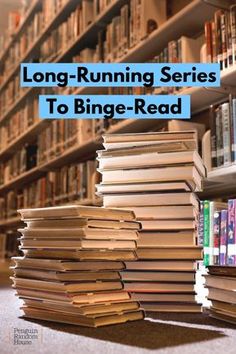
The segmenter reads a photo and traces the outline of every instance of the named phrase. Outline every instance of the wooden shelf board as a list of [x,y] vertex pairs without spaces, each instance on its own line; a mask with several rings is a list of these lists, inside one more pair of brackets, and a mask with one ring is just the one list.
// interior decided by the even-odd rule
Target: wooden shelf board
[[226,87],[236,86],[236,66],[233,66],[221,72],[221,87],[219,88],[194,87],[183,89],[179,94],[187,95],[191,95],[191,109],[192,113],[197,113],[209,108],[210,105],[220,103],[225,100],[229,93]]
[[230,195],[236,195],[236,164],[233,164],[228,166],[223,166],[219,168],[213,170],[208,173],[208,178],[205,180],[204,185],[204,195],[209,196],[209,197],[213,195],[216,196],[220,196],[223,192],[225,196]]

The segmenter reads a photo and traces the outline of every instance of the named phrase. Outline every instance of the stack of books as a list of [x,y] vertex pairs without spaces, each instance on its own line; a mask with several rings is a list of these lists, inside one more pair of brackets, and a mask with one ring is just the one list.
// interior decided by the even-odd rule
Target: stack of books
[[131,299],[129,294],[123,287],[120,275],[120,271],[124,269],[124,261],[136,259],[135,249],[138,236],[137,230],[141,227],[131,211],[78,206],[74,205],[61,207],[32,209],[23,209],[19,211],[23,221],[28,225],[24,228],[19,230],[21,234],[20,243],[25,257],[14,257],[15,262],[13,282],[18,295],[25,302],[22,308],[25,317],[30,318],[94,327],[142,319],[143,315],[138,302]]
[[209,310],[210,316],[220,320],[226,321],[231,323],[236,324],[236,266],[208,266],[208,275],[205,275],[205,285],[208,290],[208,299],[211,301],[212,305]]
[[97,193],[103,197],[103,206],[108,207],[126,208],[135,212],[138,221],[143,225],[137,244],[138,261],[133,263],[126,262],[126,269],[122,274],[126,290],[132,293],[133,299],[140,301],[145,311],[173,311],[196,312],[200,311],[200,307],[195,301],[195,261],[202,259],[202,248],[198,245],[196,228],[198,219],[199,205],[195,192],[201,191],[202,180],[205,175],[205,169],[197,150],[197,131],[184,131],[180,132],[167,132],[114,135],[104,135],[104,150],[98,151],[99,171],[102,175],[102,182],[97,187]]

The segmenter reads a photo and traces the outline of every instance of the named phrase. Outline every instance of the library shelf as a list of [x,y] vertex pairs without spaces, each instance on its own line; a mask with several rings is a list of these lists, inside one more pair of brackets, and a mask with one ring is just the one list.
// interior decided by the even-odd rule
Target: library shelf
[[229,196],[235,194],[236,184],[236,164],[232,164],[228,166],[224,166],[214,169],[208,173],[208,176],[204,183],[204,195],[211,196],[222,196],[222,192],[225,196]]
[[[87,160],[90,158],[94,158],[96,154],[96,150],[102,147],[102,142],[100,138],[96,139],[92,139],[87,142],[83,144],[79,144],[68,149],[62,154],[56,157],[21,174],[7,183],[0,186],[0,196],[12,189],[16,188],[21,188],[26,184],[32,182],[37,179],[43,176],[47,172],[60,167],[64,166],[73,162],[82,162]],[[109,129],[106,133],[123,133],[147,131],[152,128],[156,128],[154,127],[157,126],[157,120],[151,119],[125,119],[116,124]]]
[[4,161],[10,158],[13,154],[17,152],[20,147],[27,143],[31,143],[42,130],[43,130],[50,124],[51,120],[38,120],[38,121],[33,124],[33,125],[29,126],[29,128],[6,146],[6,148],[0,151],[0,157],[1,161]]
[[144,62],[148,60],[156,55],[162,50],[163,50],[169,41],[177,39],[183,35],[187,35],[190,36],[195,35],[204,28],[204,23],[213,17],[216,8],[210,4],[202,0],[195,0],[187,5],[181,10],[153,32],[136,46],[127,52],[127,54],[122,58],[118,59],[118,62]]
[[69,11],[73,11],[73,9],[75,9],[78,2],[77,0],[69,0],[62,6],[58,12],[52,19],[49,23],[47,23],[45,28],[44,28],[40,34],[31,45],[23,56],[16,64],[12,70],[8,75],[5,80],[1,83],[0,88],[0,93],[9,81],[19,69],[21,63],[26,62],[29,58],[31,56],[38,52],[39,47],[44,41],[50,32],[52,31],[61,23],[68,17],[68,13]]
[[[128,1],[126,0],[119,0],[111,3],[98,17],[93,23],[88,26],[85,30],[73,43],[69,43],[68,47],[59,55],[52,62],[58,63],[67,59],[72,55],[77,53],[79,47],[83,48],[87,44],[94,43],[94,39],[99,29],[101,29],[104,24],[108,23],[110,19],[118,13],[120,8]],[[33,48],[36,48],[43,43],[47,35],[47,33],[55,28],[55,23],[59,24],[58,23],[58,18],[65,8],[66,4],[59,12],[56,16],[48,25],[41,35],[36,40],[29,49],[27,54],[22,61],[26,61],[26,60],[33,52]],[[0,119],[0,123],[9,117],[36,88],[30,87],[25,90],[3,115]],[[93,91],[95,88],[81,88],[81,93],[97,93]],[[0,92],[1,92],[6,80],[9,81],[9,76],[0,86]],[[14,73],[20,68],[20,63],[17,63]],[[100,88],[99,94],[100,93],[104,92],[104,89]],[[71,3],[71,0],[67,3]],[[75,0],[72,1],[75,2]]]
[[[63,206],[70,205],[74,205],[93,206],[102,206],[102,202],[101,198],[97,197],[93,198],[95,199],[90,199],[88,198],[80,200],[81,199],[76,199],[63,203],[62,202]],[[0,230],[14,227],[19,227],[17,226],[23,225],[23,221],[21,220],[19,216],[14,216],[16,217],[12,217],[4,219],[0,219]],[[61,203],[57,204],[54,206],[58,206],[62,204],[59,204]]]
[[16,40],[17,40],[24,29],[28,24],[30,21],[32,17],[40,8],[41,6],[41,0],[33,0],[32,3],[28,9],[23,20],[20,24],[14,35],[9,41],[6,46],[6,47],[0,54],[0,65],[7,55],[10,48]]
[[226,99],[229,94],[230,90],[233,88],[234,93],[236,89],[236,65],[233,66],[226,69],[221,72],[221,87],[217,88],[193,87],[184,89],[179,92],[179,94],[187,95],[191,95],[191,111],[195,114],[205,110],[212,104],[218,104],[222,102]]

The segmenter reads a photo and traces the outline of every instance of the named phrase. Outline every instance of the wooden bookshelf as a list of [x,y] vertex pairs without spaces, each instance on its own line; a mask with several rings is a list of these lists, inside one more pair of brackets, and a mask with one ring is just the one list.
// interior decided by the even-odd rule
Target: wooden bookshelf
[[18,149],[26,143],[31,143],[41,131],[45,129],[50,123],[50,121],[48,120],[39,120],[34,124],[29,127],[24,133],[19,136],[8,145],[7,144],[6,148],[1,151],[0,152],[0,159],[3,161],[9,158],[15,153],[16,153]]
[[[188,5],[171,18],[164,24],[143,41],[133,48],[128,51],[126,55],[116,61],[121,63],[128,62],[145,62],[166,46],[169,40],[180,37],[182,35],[189,33],[189,27],[193,28],[194,35],[203,29],[204,22],[212,17],[215,11],[215,7],[206,3],[201,0],[195,0]],[[114,2],[102,13],[98,17],[91,25],[87,27],[83,34],[76,39],[54,62],[58,62],[65,60],[78,50],[78,46],[82,49],[84,45],[92,40],[96,39],[96,35],[99,28],[113,18],[119,11],[122,6],[126,1],[124,0],[118,0]],[[57,18],[60,17],[61,10],[51,22],[32,46],[24,59],[26,62],[27,57],[31,55],[34,48],[42,44],[48,32],[54,28],[54,23],[59,23]],[[1,118],[0,122],[6,119],[26,98],[34,89],[31,87],[26,90]],[[81,93],[88,94],[90,88],[82,88]],[[21,63],[17,63],[14,73],[19,69]],[[5,85],[5,81],[0,87],[0,92]],[[175,26],[175,33],[173,38],[173,26]],[[6,80],[9,81],[9,76]]]
[[[16,188],[14,187],[21,188],[26,184],[31,182],[41,177],[48,171],[67,165],[76,160],[78,162],[82,162],[90,158],[95,158],[96,150],[102,147],[101,139],[91,139],[91,140],[83,144],[78,145],[66,150],[64,153],[45,163],[37,166],[32,169],[27,171],[13,179],[6,184],[0,186],[0,196],[3,195],[10,190]],[[161,121],[151,120],[146,120],[128,119],[120,122],[111,127],[107,132],[110,133],[119,133],[138,132],[147,131],[156,125]]]
[[204,185],[204,195],[209,196],[209,197],[213,196],[217,197],[222,196],[223,193],[225,197],[226,196],[235,195],[236,185],[236,164],[233,164],[228,166],[224,166],[214,169],[208,173],[208,177],[205,182]]
[[20,24],[17,30],[12,38],[10,39],[3,52],[0,53],[0,65],[7,55],[9,51],[9,50],[15,41],[16,40],[18,39],[20,35],[28,24],[36,12],[40,10],[41,6],[41,0],[33,0],[31,4],[31,5],[27,11],[23,20]]
[[[111,18],[118,14],[120,9],[124,4],[128,0],[116,0],[102,13],[98,17],[92,24],[85,29],[84,33],[80,36],[61,53],[53,62],[57,63],[63,61],[64,61],[78,51],[78,47],[84,47],[89,44],[96,42],[97,38],[97,33],[99,29],[107,23],[108,23]],[[29,49],[25,56],[22,60],[22,62],[26,62],[28,57],[34,53],[33,50],[38,48],[44,41],[48,33],[58,26],[58,24],[66,18],[68,14],[69,4],[73,3],[77,0],[69,0],[67,4],[63,7],[52,21],[48,24],[46,28],[40,36],[36,40]],[[36,88],[30,87],[25,89],[23,93],[10,107],[0,118],[0,123],[9,117]],[[20,61],[14,69],[8,76],[6,80],[0,86],[0,93],[6,84],[16,71],[20,69]],[[82,88],[84,94],[89,92],[94,93],[94,88]],[[63,17],[61,16],[63,11]],[[104,91],[100,91],[101,94]],[[65,16],[64,10],[66,12]]]
[[193,114],[199,113],[199,112],[203,111],[213,104],[218,104],[222,102],[226,99],[229,94],[229,90],[236,84],[236,67],[234,66],[221,71],[221,87],[217,88],[194,87],[183,89],[179,94],[187,95],[191,95],[191,109]]

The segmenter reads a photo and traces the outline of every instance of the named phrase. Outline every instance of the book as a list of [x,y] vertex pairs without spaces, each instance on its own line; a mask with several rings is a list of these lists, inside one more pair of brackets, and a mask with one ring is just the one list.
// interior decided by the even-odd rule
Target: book
[[28,258],[24,257],[14,257],[12,258],[15,263],[17,268],[47,270],[64,272],[67,271],[96,271],[121,270],[125,268],[124,262],[104,261],[97,261],[91,262],[93,261],[87,262],[79,261],[73,262],[75,261],[66,261],[55,259]]
[[184,205],[182,206],[190,205],[198,210],[199,206],[199,202],[194,193],[145,193],[147,194],[139,193],[134,193],[132,194],[113,194],[109,195],[107,194],[103,196],[104,206],[109,207],[128,207],[135,206],[133,207],[143,206],[147,207],[152,206],[165,206],[163,207],[169,206]]
[[135,220],[135,216],[132,211],[115,209],[106,209],[94,207],[90,207],[77,205],[70,205],[68,206],[64,206],[44,208],[25,209],[19,210],[22,218],[27,221],[30,220],[35,220],[43,218],[52,219],[60,218],[60,217],[64,218],[73,217],[94,217],[103,219],[105,218],[111,220],[124,220],[131,221]]
[[195,277],[194,273],[188,272],[169,272],[143,271],[125,271],[121,272],[121,274],[123,282],[135,281],[142,282],[163,282],[193,282],[195,281]]
[[38,319],[49,321],[65,323],[76,325],[91,327],[96,327],[115,324],[118,323],[122,323],[130,321],[139,320],[143,319],[143,311],[137,311],[119,314],[108,315],[104,316],[93,317],[73,315],[69,315],[62,313],[63,314],[52,311],[49,311],[40,309],[36,309],[32,307],[22,307],[22,311],[23,310],[27,318]]

